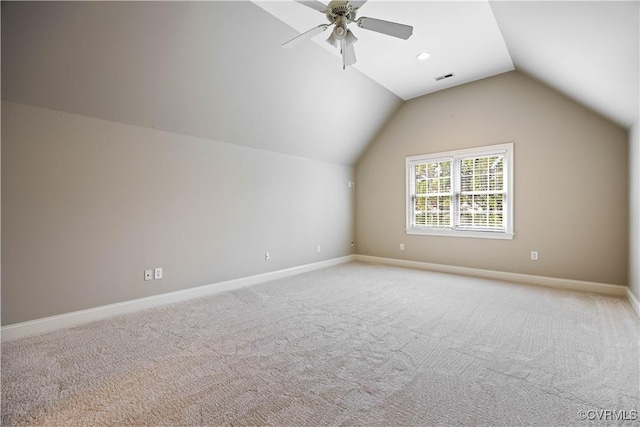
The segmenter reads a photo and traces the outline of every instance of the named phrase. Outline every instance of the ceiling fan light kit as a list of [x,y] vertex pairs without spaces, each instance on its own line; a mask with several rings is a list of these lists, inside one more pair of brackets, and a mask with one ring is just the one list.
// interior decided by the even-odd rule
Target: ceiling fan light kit
[[285,49],[291,48],[323,32],[333,24],[334,28],[326,41],[334,47],[340,47],[343,63],[343,70],[348,65],[352,65],[356,62],[355,51],[352,45],[358,40],[348,27],[349,23],[354,22],[360,28],[388,35],[406,40],[412,35],[413,27],[403,24],[367,17],[355,18],[359,8],[366,3],[366,0],[360,1],[332,1],[326,6],[316,0],[295,0],[299,3],[325,14],[330,23],[317,26],[295,37],[282,45]]

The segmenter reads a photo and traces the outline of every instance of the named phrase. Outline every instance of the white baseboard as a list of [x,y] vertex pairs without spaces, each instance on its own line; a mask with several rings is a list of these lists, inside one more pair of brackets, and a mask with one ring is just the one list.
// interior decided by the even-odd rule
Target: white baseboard
[[354,260],[354,255],[342,257],[272,272],[186,289],[108,305],[63,314],[5,326],[1,327],[1,340],[7,341],[71,327],[122,314],[205,296],[241,288],[269,281],[292,276],[352,261]]
[[1,327],[1,340],[7,341],[80,325],[122,314],[228,291],[295,275],[352,261],[356,261],[456,274],[564,289],[626,297],[630,305],[640,318],[640,302],[629,288],[625,286],[521,274],[478,269],[396,259],[361,255],[351,255],[286,269],[182,290],[63,314],[5,326]]
[[627,288],[627,299],[629,303],[639,317],[640,317],[640,302],[637,297],[633,294],[630,288]]
[[[570,290],[595,293],[613,296],[627,297],[628,299],[631,294],[626,286],[557,278],[496,271],[421,262],[379,257],[362,255],[354,255],[355,261],[426,270],[453,274],[457,274],[499,280]],[[636,298],[634,309],[638,312],[637,306],[638,302]],[[630,303],[633,308],[633,303],[629,299]]]

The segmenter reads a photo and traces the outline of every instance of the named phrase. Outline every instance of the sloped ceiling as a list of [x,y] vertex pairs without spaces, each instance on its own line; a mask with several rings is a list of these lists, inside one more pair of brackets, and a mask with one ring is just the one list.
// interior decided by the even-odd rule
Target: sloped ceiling
[[640,1],[554,1],[522,2],[492,1],[491,6],[513,61],[518,70],[535,77],[605,116],[624,127],[628,128],[639,118],[640,92]]
[[[286,18],[248,1],[216,2],[2,2],[2,99],[67,112],[343,164],[353,164],[378,131],[406,99],[516,68],[542,81],[627,128],[638,118],[639,2],[501,2],[389,2],[370,0],[365,15],[414,25],[414,38],[407,42],[374,33],[358,35],[358,66],[343,71],[336,53],[326,49],[323,37],[288,51],[279,46],[297,34],[322,15],[297,3],[280,5],[306,17],[299,23],[286,24]],[[452,70],[458,78],[437,86],[432,78]],[[433,57],[419,65],[415,58],[418,49],[431,51]]]
[[398,97],[356,70],[336,67],[322,48],[314,46],[291,53],[280,48],[281,41],[295,36],[296,32],[251,2],[2,2],[2,99],[67,112],[337,163],[352,164],[379,129],[402,103]]
[[[369,0],[358,11],[357,17],[370,17],[393,21],[413,26],[413,33],[407,41],[363,29],[352,23],[349,27],[359,40],[354,45],[357,62],[352,66],[405,100],[498,74],[513,70],[514,66],[488,1],[391,1]],[[315,10],[292,1],[255,1],[258,5],[301,33],[328,21],[324,15]],[[314,42],[325,49],[336,58],[333,62],[337,68],[341,63],[339,50],[325,41],[331,31],[325,31],[296,49],[303,49]],[[422,51],[430,54],[429,60],[421,61],[416,58]],[[454,73],[452,78],[436,81],[435,77]]]
[[[514,0],[478,1],[394,1],[368,0],[358,12],[358,16],[370,16],[412,25],[415,33],[406,41],[363,30],[352,24],[352,29],[359,39],[355,46],[357,58],[356,68],[405,100],[515,69],[531,76],[553,87],[622,126],[628,128],[638,118],[640,98],[639,94],[640,2],[636,0],[620,1],[520,1]],[[300,32],[327,21],[317,11],[294,2],[256,1],[260,6]],[[339,51],[325,42],[328,34],[322,33],[304,46],[316,43],[337,57]],[[423,51],[432,53],[427,61],[416,61],[416,55]],[[433,78],[448,73],[455,73],[453,78],[436,82]]]

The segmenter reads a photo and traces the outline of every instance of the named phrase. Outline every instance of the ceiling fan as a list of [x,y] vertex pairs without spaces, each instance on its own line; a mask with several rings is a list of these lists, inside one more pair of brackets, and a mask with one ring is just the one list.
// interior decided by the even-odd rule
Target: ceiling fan
[[330,24],[322,24],[307,31],[284,43],[281,47],[289,49],[323,32],[333,25],[334,27],[327,41],[331,46],[340,47],[344,69],[357,61],[353,44],[358,40],[347,26],[350,22],[355,22],[358,27],[392,36],[406,40],[412,35],[413,27],[406,25],[373,18],[364,17],[356,18],[357,13],[367,0],[355,1],[330,1],[327,6],[316,0],[295,0],[299,3],[325,14]]

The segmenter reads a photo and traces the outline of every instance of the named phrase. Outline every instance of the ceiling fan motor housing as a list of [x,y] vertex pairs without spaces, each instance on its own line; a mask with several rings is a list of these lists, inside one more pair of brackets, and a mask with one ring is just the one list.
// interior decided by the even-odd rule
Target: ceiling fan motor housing
[[348,21],[355,20],[356,13],[356,9],[351,6],[348,1],[331,1],[328,5],[326,15],[328,20],[332,23],[334,23],[338,17],[344,17]]

